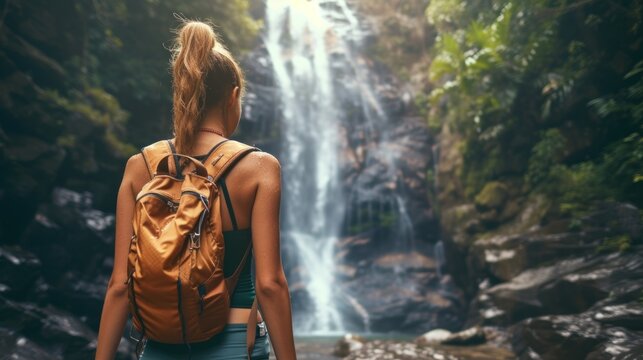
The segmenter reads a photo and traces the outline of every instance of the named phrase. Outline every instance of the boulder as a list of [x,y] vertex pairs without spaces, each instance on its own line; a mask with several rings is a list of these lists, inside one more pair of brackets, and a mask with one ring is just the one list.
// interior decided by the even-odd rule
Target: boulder
[[341,339],[337,341],[334,348],[333,355],[340,357],[344,357],[349,356],[351,352],[359,350],[364,346],[365,340],[361,337],[357,335],[349,333],[344,335]]
[[434,329],[422,335],[415,340],[417,344],[423,345],[434,344],[457,345],[475,345],[484,343],[486,340],[486,335],[484,329],[478,325],[470,328],[454,333],[444,329]]
[[600,324],[592,320],[590,316],[562,315],[552,315],[524,320],[513,330],[514,336],[513,340],[516,353],[528,359],[583,359],[599,344],[607,340],[606,334],[602,332]]
[[[591,359],[595,360],[620,359],[638,359],[643,352],[643,334],[636,331],[640,326],[640,321],[635,321],[640,315],[642,304],[630,304],[617,307],[593,309],[579,314],[569,315],[551,315],[525,320],[512,328],[514,349],[522,358],[537,359]],[[626,327],[600,320],[615,317],[622,319],[627,318],[633,320],[625,322]]]
[[437,344],[441,343],[447,339],[452,335],[452,332],[444,329],[434,329],[422,335],[416,339],[416,343],[421,344]]
[[398,272],[403,271],[410,271],[414,272],[421,271],[435,271],[437,265],[434,259],[415,251],[408,253],[390,253],[377,258],[374,262],[374,266],[378,269],[386,271]]
[[389,267],[384,270],[374,265],[369,269],[358,274],[352,281],[342,284],[341,291],[357,301],[368,314],[368,328],[374,332],[397,332],[410,333],[424,332],[432,328],[443,328],[451,330],[457,329],[462,325],[464,301],[463,295],[453,283],[450,277],[431,278],[437,280],[445,280],[422,284],[428,280],[425,276],[431,272],[422,271],[416,272],[404,270],[404,264],[398,264],[400,270],[394,271],[395,267]]
[[510,324],[526,318],[548,314],[570,314],[584,311],[604,299],[603,304],[613,301],[626,299],[636,295],[643,287],[639,279],[643,277],[643,250],[638,246],[635,251],[627,253],[617,253],[576,258],[557,262],[552,265],[526,270],[508,282],[493,286],[481,292],[477,297],[474,306],[482,322],[489,324]]
[[27,302],[21,303],[0,297],[0,327],[4,327],[20,333],[44,347],[49,348],[52,355],[67,359],[82,359],[92,357],[94,349],[92,344],[96,337],[95,333],[71,314],[49,305],[42,307]]
[[639,333],[635,333],[619,328],[607,328],[605,332],[607,340],[596,347],[587,355],[586,360],[611,360],[615,359],[624,360],[636,360],[640,359],[643,353],[643,336]]
[[452,334],[446,339],[442,341],[442,344],[449,345],[472,345],[481,344],[486,341],[486,336],[484,331],[480,326],[475,326],[468,329]]
[[32,287],[40,274],[41,268],[41,264],[38,258],[33,254],[17,246],[0,246],[0,284],[7,285],[12,297],[18,297],[28,292]]
[[612,326],[623,327],[635,331],[643,331],[643,303],[636,301],[623,304],[605,306],[600,308],[593,313],[593,319],[598,322]]
[[34,218],[26,230],[21,240],[21,245],[37,255],[47,270],[43,275],[48,281],[54,284],[67,272],[71,271],[81,275],[86,279],[90,279],[104,272],[102,267],[104,258],[113,252],[114,216],[92,208],[92,196],[88,193],[80,193],[62,188],[56,188],[53,193],[51,203],[45,203],[40,205]]
[[3,357],[4,359],[27,360],[37,359],[42,360],[62,360],[62,357],[56,356],[27,338],[19,334],[14,330],[4,328],[0,328],[0,349],[2,349]]
[[483,212],[493,210],[500,211],[505,204],[508,198],[508,190],[506,185],[497,181],[492,181],[485,184],[481,191],[475,196],[475,204],[478,209]]
[[571,257],[586,254],[593,254],[599,243],[610,233],[603,229],[589,229],[585,231],[550,234],[529,233],[523,234],[497,235],[479,239],[472,246],[470,252],[471,262],[474,267],[473,271],[479,274],[487,272],[503,281],[508,281],[523,271],[536,266]]

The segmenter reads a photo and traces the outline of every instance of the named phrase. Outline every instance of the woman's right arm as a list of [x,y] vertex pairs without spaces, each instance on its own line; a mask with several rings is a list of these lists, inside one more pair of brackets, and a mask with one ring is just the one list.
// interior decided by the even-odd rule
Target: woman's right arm
[[141,154],[135,154],[127,162],[122,180],[118,191],[115,224],[115,250],[112,274],[107,287],[100,322],[96,354],[96,360],[113,360],[122,337],[128,316],[128,306],[127,287],[125,283],[127,279],[127,260],[130,239],[133,233],[132,226],[132,220],[135,202],[135,188],[141,180],[149,177],[146,166]]
[[280,253],[280,241],[279,220],[281,185],[281,169],[278,160],[268,153],[258,152],[255,169],[259,175],[258,185],[252,209],[251,222],[253,248],[255,260],[256,286],[257,299],[260,306],[262,316],[266,322],[272,346],[277,359],[282,360],[296,359],[292,325],[291,304],[287,281],[283,269]]

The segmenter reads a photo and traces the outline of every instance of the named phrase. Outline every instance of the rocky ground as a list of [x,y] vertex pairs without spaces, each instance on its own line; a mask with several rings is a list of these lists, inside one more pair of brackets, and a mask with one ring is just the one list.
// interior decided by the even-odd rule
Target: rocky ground
[[[448,344],[427,343],[423,338],[403,340],[399,339],[364,339],[349,334],[339,340],[325,339],[297,339],[296,347],[299,359],[322,360],[332,360],[340,358],[356,360],[361,359],[398,359],[402,360],[413,359],[458,360],[478,359],[483,360],[502,360],[515,358],[514,354],[508,348],[491,341],[487,345],[476,340],[471,344],[464,346],[460,344]],[[471,341],[470,337],[465,341]]]
[[[96,345],[96,332],[109,274],[111,270],[111,258],[103,255],[113,251],[113,215],[107,214],[93,208],[92,198],[89,193],[82,194],[58,187],[53,193],[51,201],[41,205],[18,244],[0,246],[0,321],[0,350],[6,359],[91,359]],[[133,347],[125,337],[119,349],[118,359],[132,359]]]
[[[543,220],[545,202],[537,199],[515,209],[510,221],[498,221],[495,227],[485,227],[484,222],[506,211],[508,197],[501,201],[489,195],[484,204],[461,205],[453,209],[443,220],[447,234],[447,264],[471,299],[464,331],[455,334],[443,329],[435,329],[412,341],[363,341],[350,338],[338,341],[335,353],[349,359],[511,359],[639,359],[643,357],[643,253],[641,211],[630,204],[608,202],[575,219],[558,218],[548,221]],[[488,215],[491,208],[495,214]]]

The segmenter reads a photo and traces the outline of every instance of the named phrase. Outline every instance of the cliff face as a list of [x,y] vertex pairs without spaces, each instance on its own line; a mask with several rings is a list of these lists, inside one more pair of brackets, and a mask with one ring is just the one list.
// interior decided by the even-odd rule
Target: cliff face
[[[120,169],[117,163],[133,148],[120,140],[127,114],[119,105],[114,97],[99,87],[91,86],[85,80],[87,67],[81,61],[88,50],[85,40],[89,33],[82,15],[83,6],[75,7],[73,1],[48,2],[40,1],[26,3],[7,1],[4,5],[3,20],[0,24],[0,60],[2,71],[0,78],[0,165],[3,169],[0,178],[0,200],[3,205],[0,211],[0,235],[4,242],[15,243],[32,217],[39,202],[47,200],[54,184],[92,188],[101,193],[100,202],[115,195],[105,181],[116,182],[115,175]],[[69,21],[61,22],[68,17]]]
[[[643,349],[643,339],[640,334],[643,309],[643,285],[640,281],[643,271],[643,251],[641,211],[630,203],[602,202],[597,209],[580,218],[572,220],[547,216],[551,201],[543,196],[524,196],[511,188],[511,183],[493,182],[487,184],[473,202],[462,202],[441,207],[440,216],[448,269],[468,296],[470,302],[466,326],[478,325],[508,328],[511,335],[513,349],[518,354],[534,354],[554,358],[579,358],[590,356],[604,359],[616,354],[633,356]],[[442,160],[453,159],[455,148],[442,148]],[[446,182],[453,170],[450,163],[440,174]],[[443,146],[449,142],[441,139]]]
[[[469,301],[466,325],[497,326],[510,329],[514,351],[527,358],[605,358],[617,343],[617,353],[633,355],[641,351],[640,321],[642,288],[636,280],[643,268],[640,209],[641,189],[633,164],[640,169],[640,115],[627,111],[641,103],[636,89],[640,89],[641,43],[632,39],[641,22],[620,12],[631,4],[593,3],[565,8],[563,12],[539,3],[497,2],[495,7],[478,4],[462,7],[447,1],[412,1],[399,6],[356,1],[377,32],[368,54],[389,67],[412,93],[416,112],[427,119],[435,162],[433,207],[440,221],[440,238],[444,245],[447,269]],[[414,49],[405,48],[401,39],[416,39]],[[615,34],[623,41],[606,41],[606,33]],[[521,63],[512,61],[521,58],[522,50],[532,54]],[[607,98],[614,103],[611,109],[600,106]],[[554,15],[543,22],[542,12]],[[640,4],[629,9],[640,14]]]

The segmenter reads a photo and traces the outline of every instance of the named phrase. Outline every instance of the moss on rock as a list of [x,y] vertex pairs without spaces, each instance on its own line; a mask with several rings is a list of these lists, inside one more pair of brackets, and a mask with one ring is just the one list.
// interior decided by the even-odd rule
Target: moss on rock
[[496,181],[492,181],[485,184],[482,190],[476,195],[475,200],[475,204],[478,209],[482,211],[491,210],[498,210],[502,208],[505,204],[508,198],[508,190],[506,185],[500,182]]

